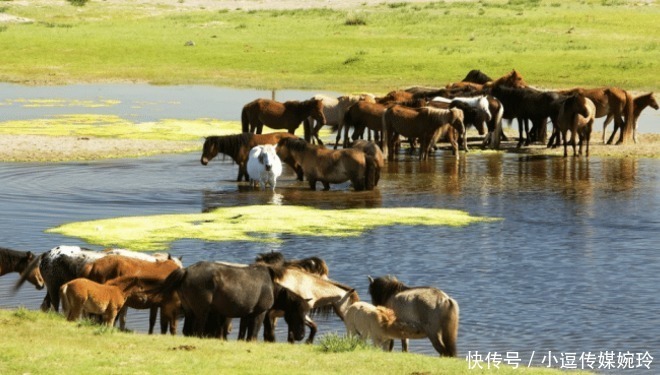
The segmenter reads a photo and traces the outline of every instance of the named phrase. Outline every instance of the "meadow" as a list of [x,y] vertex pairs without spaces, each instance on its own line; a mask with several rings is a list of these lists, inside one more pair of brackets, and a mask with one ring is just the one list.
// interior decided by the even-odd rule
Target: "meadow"
[[76,82],[147,82],[160,85],[197,84],[274,89],[322,89],[346,92],[371,91],[379,93],[413,85],[438,86],[461,79],[471,69],[480,69],[495,78],[515,68],[534,86],[551,88],[612,85],[638,91],[658,90],[657,74],[660,51],[655,35],[660,35],[658,7],[652,2],[631,2],[618,0],[548,1],[533,0],[388,3],[344,9],[204,9],[173,4],[143,3],[136,6],[109,1],[90,1],[82,8],[48,0],[25,3],[2,1],[0,13],[29,19],[24,23],[4,23],[0,28],[0,81],[30,84],[64,84]]

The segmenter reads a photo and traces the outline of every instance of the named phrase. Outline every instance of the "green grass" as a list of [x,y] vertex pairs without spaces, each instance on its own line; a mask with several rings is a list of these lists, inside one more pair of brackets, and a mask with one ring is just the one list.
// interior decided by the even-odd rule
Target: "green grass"
[[[351,351],[338,352],[330,351],[324,352],[320,345],[251,343],[182,337],[122,333],[92,325],[66,322],[61,315],[53,313],[48,314],[21,309],[17,311],[0,310],[0,329],[4,338],[0,341],[0,374],[11,374],[146,374],[270,374],[274,375],[311,374],[482,374],[495,372],[502,375],[521,374],[562,374],[557,370],[534,368],[511,369],[502,365],[499,370],[469,370],[464,358],[449,359],[423,355],[402,353],[387,353],[367,347],[357,346]],[[333,338],[335,348],[341,339]],[[321,343],[325,339],[321,337],[316,340]]]
[[[296,10],[218,11],[191,9],[175,12],[176,4],[131,6],[101,1],[88,2],[84,7],[63,6],[59,3],[32,7],[7,1],[5,13],[34,19],[30,24],[8,24],[0,39],[0,81],[57,84],[75,82],[120,81],[145,81],[158,84],[210,84],[235,87],[317,89],[384,92],[393,88],[414,85],[440,85],[459,80],[471,69],[479,68],[495,78],[517,68],[532,85],[551,87],[614,85],[636,90],[657,90],[660,53],[656,36],[660,34],[658,5],[623,1],[509,0],[508,1],[435,2],[410,4],[400,3],[361,8],[359,12],[327,9]],[[183,46],[188,39],[196,42],[194,47]]]
[[281,241],[279,236],[284,235],[335,237],[358,236],[367,230],[386,225],[411,225],[464,226],[474,223],[494,221],[498,219],[472,216],[465,212],[456,210],[413,208],[408,207],[336,210],[322,210],[310,207],[294,206],[263,205],[220,208],[208,213],[159,215],[116,218],[70,223],[46,230],[50,233],[56,233],[83,239],[88,243],[111,247],[123,247],[135,250],[165,250],[171,242],[184,238],[211,241],[259,241],[266,242]]

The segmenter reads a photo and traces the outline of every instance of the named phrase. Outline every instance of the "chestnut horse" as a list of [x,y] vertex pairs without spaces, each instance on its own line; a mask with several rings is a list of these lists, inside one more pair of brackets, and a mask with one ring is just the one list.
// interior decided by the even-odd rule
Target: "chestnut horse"
[[[2,247],[0,247],[0,276],[13,272],[21,274],[26,270],[30,262],[34,260],[36,256],[31,252],[26,252],[14,250]],[[25,277],[27,281],[34,285],[39,290],[43,289],[44,285],[44,281],[38,267],[33,267]]]
[[373,190],[375,177],[376,167],[374,158],[359,150],[353,149],[331,150],[321,146],[311,145],[301,139],[284,138],[278,143],[277,150],[279,156],[283,159],[293,158],[302,168],[311,189],[315,190],[317,181],[323,182],[324,190],[329,190],[331,183],[336,184],[351,181],[356,191]]
[[[152,289],[163,283],[170,273],[177,269],[182,268],[180,261],[171,257],[163,261],[150,261],[119,255],[109,255],[88,263],[82,268],[81,276],[100,283],[104,283],[117,278],[130,276],[138,278],[147,289]],[[168,298],[142,293],[135,293],[129,298],[124,307],[139,309],[151,309],[149,333],[153,333],[157,309],[161,309],[161,332],[166,333],[168,327],[171,334],[176,334],[177,319],[180,309],[180,301],[175,295]],[[126,310],[124,309],[120,315],[120,329],[125,329]]]
[[273,129],[286,129],[289,133],[294,134],[296,130],[303,121],[310,116],[321,124],[325,124],[326,120],[323,111],[323,101],[318,99],[312,99],[305,101],[288,101],[283,103],[267,99],[258,99],[246,104],[243,108],[241,117],[242,123],[242,131],[261,134],[264,124]]
[[402,342],[404,351],[407,351],[407,338],[423,338],[428,337],[436,351],[442,356],[448,356],[455,357],[457,353],[456,346],[459,324],[459,307],[457,302],[442,291],[433,287],[411,287],[407,286],[392,276],[381,277],[374,279],[369,276],[369,291],[374,305],[385,306],[395,311],[397,318],[419,326],[421,334],[410,332]]
[[[659,110],[658,104],[654,97],[653,92],[649,92],[651,93],[643,94],[633,98],[633,122],[634,126],[633,131],[633,139],[634,143],[637,143],[637,134],[638,120],[641,113],[646,107],[650,107],[656,110]],[[603,142],[605,142],[605,137],[606,133],[605,130],[608,124],[612,121],[613,117],[609,113],[603,125]],[[614,129],[611,136],[607,142],[607,144],[611,144],[615,135],[620,128],[615,121]]]
[[[364,101],[359,101],[348,109],[344,117],[344,140],[343,147],[347,148],[349,143],[348,138],[348,132],[350,127],[354,127],[353,140],[357,139],[364,131],[365,127],[378,133],[382,128],[382,116],[387,107],[387,106],[383,104]],[[336,151],[341,135],[339,129],[334,147]],[[377,142],[378,138],[374,137]]]
[[61,286],[59,292],[60,298],[62,302],[63,311],[68,321],[74,321],[80,319],[83,313],[101,315],[103,324],[108,326],[112,326],[118,314],[122,310],[127,299],[138,285],[139,281],[136,277],[124,277],[112,280],[105,284],[98,283],[94,281],[84,278],[77,278]]
[[463,121],[463,112],[456,108],[446,110],[429,107],[411,108],[398,105],[394,105],[386,110],[382,118],[383,140],[383,153],[387,155],[389,160],[394,160],[394,150],[388,153],[388,147],[393,147],[395,139],[401,134],[409,139],[420,138],[420,160],[427,160],[430,150],[441,137],[448,136],[456,158],[459,159],[457,139],[462,134],[466,143],[465,128]]
[[586,141],[586,156],[589,157],[589,148],[590,138],[595,118],[596,107],[591,100],[580,94],[576,94],[568,97],[561,103],[557,117],[557,128],[561,133],[564,143],[564,157],[567,157],[567,146],[569,142],[567,139],[567,130],[571,131],[570,143],[573,149],[574,156],[576,156],[576,145],[575,138],[579,135],[579,154],[582,155],[582,147],[583,141]]
[[[250,178],[247,170],[247,164],[250,150],[257,145],[276,144],[283,138],[291,138],[296,139],[295,135],[284,132],[280,132],[265,134],[254,134],[245,132],[241,134],[221,136],[213,136],[207,137],[204,143],[201,160],[201,164],[205,165],[220,153],[230,156],[239,166],[237,181],[244,180],[248,182]],[[291,167],[296,172],[298,180],[302,180],[302,171],[292,159],[282,159],[282,161]]]

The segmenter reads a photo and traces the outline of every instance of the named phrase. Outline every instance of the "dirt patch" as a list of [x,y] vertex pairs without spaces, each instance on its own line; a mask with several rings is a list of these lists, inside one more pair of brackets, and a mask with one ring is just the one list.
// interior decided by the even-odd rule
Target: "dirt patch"
[[85,137],[77,137],[65,136],[61,137],[26,135],[0,135],[0,162],[46,162],[73,161],[146,156],[158,154],[179,153],[200,150],[202,146],[200,142],[188,141],[183,142],[179,141],[143,140]]

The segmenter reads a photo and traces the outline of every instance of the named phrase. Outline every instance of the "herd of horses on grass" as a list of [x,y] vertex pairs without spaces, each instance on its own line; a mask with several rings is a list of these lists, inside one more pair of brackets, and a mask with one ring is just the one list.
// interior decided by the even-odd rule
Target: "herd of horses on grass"
[[232,328],[232,318],[240,318],[238,340],[257,341],[259,330],[264,327],[263,340],[274,343],[277,319],[283,317],[287,327],[287,340],[291,343],[305,339],[305,328],[311,330],[305,342],[312,343],[318,328],[312,317],[334,313],[345,323],[348,333],[363,340],[371,339],[375,345],[391,352],[395,339],[402,340],[403,350],[407,351],[407,339],[428,338],[440,356],[455,356],[459,321],[459,303],[435,287],[409,287],[392,276],[368,277],[369,289],[373,304],[361,301],[354,288],[330,279],[326,262],[318,256],[289,261],[279,252],[259,254],[251,265],[216,261],[203,261],[184,267],[181,260],[163,253],[147,254],[121,249],[91,250],[75,246],[58,246],[38,256],[30,252],[0,248],[0,275],[12,272],[20,273],[15,292],[27,281],[39,289],[47,288],[41,309],[59,311],[61,305],[63,313],[70,322],[84,317],[112,327],[118,320],[121,329],[125,329],[127,308],[150,309],[149,334],[153,333],[158,312],[160,312],[161,334],[176,334],[178,317],[184,316],[183,335],[226,339]]
[[[307,179],[312,190],[320,181],[326,191],[334,184],[350,181],[355,190],[370,190],[375,187],[385,160],[394,161],[404,137],[410,145],[409,151],[413,153],[419,144],[419,160],[427,160],[439,141],[448,141],[455,156],[459,159],[459,148],[468,151],[467,129],[474,126],[483,139],[482,148],[500,149],[501,141],[508,140],[502,129],[502,120],[517,120],[519,127],[518,148],[535,143],[543,143],[550,147],[564,146],[564,157],[568,156],[568,146],[572,148],[574,156],[585,154],[589,157],[589,146],[595,118],[606,117],[603,126],[603,144],[606,137],[606,128],[613,120],[614,129],[606,144],[611,144],[619,131],[617,144],[624,143],[628,133],[633,142],[637,142],[637,120],[646,107],[659,108],[652,92],[636,96],[618,87],[582,88],[554,91],[537,89],[529,86],[516,69],[495,80],[478,70],[471,70],[462,81],[450,84],[443,88],[417,87],[392,91],[382,97],[367,94],[332,97],[317,94],[309,100],[280,102],[267,99],[254,100],[243,107],[241,117],[243,134],[207,137],[205,141],[201,163],[205,165],[219,153],[230,156],[239,166],[238,181],[251,179],[245,167],[249,162],[249,153],[254,147],[267,144],[276,146],[277,156],[294,170],[298,180]],[[333,149],[326,148],[319,136],[320,129],[327,125],[338,133]],[[264,125],[283,132],[261,134]],[[295,137],[295,131],[303,123],[304,138]],[[551,135],[547,134],[548,118],[552,125]],[[352,134],[349,142],[349,129],[354,129]],[[342,148],[338,149],[343,132]]]

